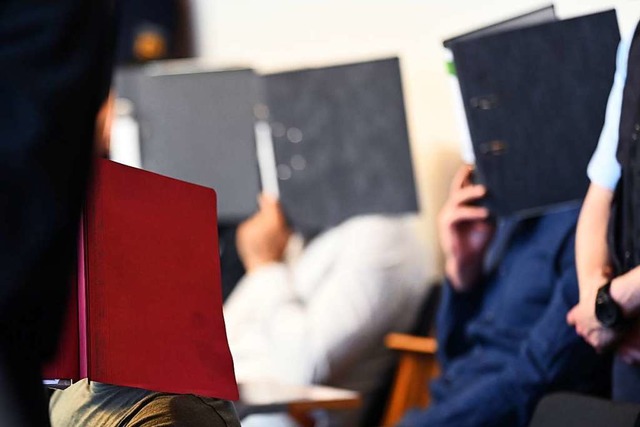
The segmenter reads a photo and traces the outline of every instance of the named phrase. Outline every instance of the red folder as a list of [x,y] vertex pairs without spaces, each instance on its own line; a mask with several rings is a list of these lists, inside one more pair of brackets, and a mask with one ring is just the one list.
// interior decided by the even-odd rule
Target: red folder
[[50,379],[78,379],[87,377],[93,381],[171,393],[188,393],[237,401],[238,393],[223,320],[217,233],[216,196],[213,190],[99,159],[83,218],[80,236],[77,278],[72,294],[67,326],[63,335],[57,359],[45,368],[44,377]]

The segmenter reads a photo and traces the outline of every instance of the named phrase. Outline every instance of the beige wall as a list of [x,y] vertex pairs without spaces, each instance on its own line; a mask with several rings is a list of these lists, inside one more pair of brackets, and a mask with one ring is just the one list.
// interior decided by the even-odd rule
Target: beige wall
[[[245,0],[193,0],[196,31],[196,48],[202,58],[224,64],[248,65],[263,71],[273,71],[299,67],[340,63],[389,56],[399,56],[401,60],[406,106],[417,178],[423,212],[423,234],[427,243],[438,253],[435,217],[445,198],[449,179],[458,162],[458,135],[455,124],[451,91],[443,60],[441,40],[493,22],[548,5],[550,0]],[[562,18],[618,6],[623,31],[628,31],[640,15],[640,1],[562,0],[555,2],[558,13]]]

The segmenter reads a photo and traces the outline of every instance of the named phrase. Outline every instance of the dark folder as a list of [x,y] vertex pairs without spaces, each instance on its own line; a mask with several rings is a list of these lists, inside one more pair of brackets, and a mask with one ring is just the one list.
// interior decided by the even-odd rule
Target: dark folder
[[239,70],[204,72],[196,70],[187,71],[169,65],[157,65],[147,67],[123,69],[118,77],[119,95],[128,98],[134,103],[135,114],[141,128],[141,161],[144,169],[182,180],[216,189],[219,202],[219,221],[223,224],[232,224],[247,218],[257,209],[256,197],[260,190],[260,183],[256,153],[254,107],[260,100],[260,83],[257,76],[250,70]]
[[615,70],[615,60],[619,34],[615,11],[610,11],[568,20],[544,24],[456,42],[451,45],[477,164],[477,178],[488,187],[487,205],[498,215],[518,214],[534,214],[582,199],[587,187],[586,167],[597,143],[604,120],[605,109]]
[[461,34],[443,41],[444,48],[449,48],[454,44],[459,42],[502,32],[528,27],[535,25],[556,21],[555,7],[551,5],[492,24],[485,27],[479,28],[467,33]]
[[376,213],[389,214],[417,211],[417,203],[407,130],[399,63],[395,58],[338,66],[295,71],[268,75],[263,78],[277,168],[280,196],[285,212],[292,224],[299,230],[311,232],[329,228],[355,215]]
[[216,216],[216,198],[213,190],[125,166],[102,159],[97,165],[94,181],[84,213],[79,245],[79,261],[69,317],[57,360],[45,369],[44,378],[89,379],[106,383],[172,393],[190,393],[204,396],[235,400],[238,396],[231,355],[228,347],[222,311]]

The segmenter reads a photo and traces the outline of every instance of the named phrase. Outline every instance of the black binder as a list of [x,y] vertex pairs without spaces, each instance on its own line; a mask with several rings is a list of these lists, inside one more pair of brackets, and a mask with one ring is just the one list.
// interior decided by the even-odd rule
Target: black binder
[[278,172],[280,196],[285,212],[294,227],[304,232],[313,232],[333,226],[355,215],[376,213],[391,214],[417,211],[417,202],[407,129],[399,65],[396,58],[340,66],[311,69],[268,75],[263,78]]
[[603,124],[606,105],[613,79],[619,34],[615,11],[610,11],[587,16],[453,42],[451,46],[477,162],[477,179],[488,187],[487,205],[498,215],[520,214],[533,215],[581,200],[588,185],[586,167],[597,143]]
[[501,21],[492,24],[488,26],[476,29],[470,32],[458,35],[448,39],[443,42],[444,48],[450,48],[453,44],[467,40],[508,31],[545,23],[556,21],[557,17],[555,13],[555,7],[552,5],[545,7],[520,15]]

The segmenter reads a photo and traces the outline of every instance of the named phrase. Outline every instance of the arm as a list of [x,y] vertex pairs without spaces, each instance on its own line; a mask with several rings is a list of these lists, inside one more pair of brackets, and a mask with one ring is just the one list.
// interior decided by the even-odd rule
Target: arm
[[636,318],[635,325],[621,339],[618,349],[618,353],[627,364],[636,364],[640,363],[640,325],[637,320],[637,317],[640,312],[640,267],[636,267],[627,273],[617,277],[611,282],[610,292],[613,299],[621,306],[624,316],[628,318]]
[[640,267],[636,267],[624,275],[619,276],[612,280],[611,285],[611,294],[613,298],[621,307],[626,318],[636,318],[640,312]]
[[635,325],[625,334],[621,338],[617,351],[624,361],[629,364],[636,364],[640,363],[640,325],[637,318],[640,313],[640,266],[635,268],[627,273],[617,277],[611,281],[610,295],[620,306],[625,317],[631,319],[635,319]]
[[258,198],[259,210],[253,216],[246,220],[238,227],[236,235],[236,245],[239,257],[242,262],[246,272],[224,305],[224,312],[230,347],[234,357],[236,376],[240,381],[259,378],[269,374],[264,368],[269,365],[265,359],[269,356],[266,343],[267,337],[260,329],[265,321],[280,305],[297,302],[297,297],[290,283],[290,272],[283,260],[285,251],[291,232],[287,224],[281,207],[278,201],[269,195],[263,194]]
[[276,262],[247,273],[240,281],[224,305],[224,315],[230,349],[233,355],[236,376],[239,382],[261,378],[271,375],[275,375],[269,368],[269,342],[266,333],[262,330],[267,327],[267,322],[271,322],[273,313],[283,306],[298,304],[298,298],[290,282],[291,273],[288,267],[282,262]]
[[605,121],[596,150],[589,164],[587,172],[591,182],[580,216],[576,239],[576,259],[580,290],[580,303],[569,312],[567,320],[585,340],[599,350],[611,344],[616,337],[614,333],[602,327],[595,317],[595,298],[597,289],[607,281],[610,275],[608,260],[607,227],[610,216],[610,207],[615,187],[620,177],[620,166],[617,161],[616,154],[623,92],[626,79],[628,52],[631,38],[623,38],[618,48],[616,71],[606,110]]
[[590,303],[594,299],[597,288],[606,282],[610,276],[609,259],[607,237],[611,203],[613,199],[613,193],[621,173],[616,157],[617,146],[623,94],[626,77],[628,55],[630,39],[624,38],[618,48],[616,70],[612,87],[607,104],[605,122],[599,140],[598,145],[589,164],[587,172],[591,182],[580,213],[576,237],[576,262],[580,291],[580,300]]
[[580,213],[576,237],[576,262],[580,293],[580,302],[567,313],[567,321],[569,325],[575,326],[576,332],[580,335],[591,345],[598,350],[602,350],[613,343],[617,336],[614,330],[603,327],[595,316],[595,303],[597,290],[609,280],[610,271],[607,238],[607,230],[610,214],[610,205],[614,194],[611,190],[592,183],[589,189]]
[[605,122],[599,140],[598,145],[589,164],[587,172],[591,182],[580,213],[576,237],[576,263],[580,289],[580,300],[589,303],[595,300],[595,294],[598,288],[606,282],[610,276],[609,257],[607,239],[608,226],[610,215],[610,208],[615,187],[620,177],[620,166],[617,161],[616,156],[622,100],[626,75],[629,45],[629,39],[623,39],[618,48],[616,72],[607,105]]
[[[297,269],[289,270],[281,265],[275,265],[248,275],[225,306],[231,348],[237,363],[239,377],[255,378],[266,373],[280,380],[298,383],[322,382],[346,374],[371,349],[381,345],[390,325],[398,325],[398,319],[405,318],[412,322],[426,279],[426,274],[422,252],[403,238],[407,231],[385,223],[361,223],[358,229],[351,228],[346,236],[321,236],[317,239],[337,238],[332,242],[340,245],[325,245],[326,240],[306,251]],[[310,274],[319,274],[312,296],[299,297],[300,283],[307,281]],[[310,273],[310,266],[320,269]]]
[[259,211],[239,225],[236,234],[236,244],[238,255],[242,262],[246,271],[250,273],[265,266],[282,261],[286,247],[292,232],[287,223],[281,206],[277,199],[267,194],[262,193],[258,199]]
[[471,205],[486,194],[486,188],[480,185],[471,185],[470,178],[472,169],[467,165],[461,167],[453,179],[448,198],[439,215],[440,242],[445,258],[445,272],[453,288],[458,292],[467,292],[474,288],[481,278],[484,255],[494,234],[494,226],[489,220],[489,212],[487,208]]
[[489,213],[486,208],[471,205],[485,195],[486,190],[483,186],[470,184],[471,166],[465,165],[459,169],[452,182],[448,198],[439,215],[440,243],[445,256],[445,271],[446,277],[443,284],[443,295],[439,306],[437,319],[438,359],[444,367],[451,358],[467,350],[464,327],[475,314],[480,305],[483,288],[477,285],[481,281],[484,257],[494,233],[494,226],[488,219]]
[[573,234],[571,234],[563,246],[559,263],[560,269],[555,282],[554,293],[544,313],[521,346],[518,356],[511,359],[498,374],[479,378],[440,406],[436,405],[424,412],[412,412],[401,425],[408,426],[427,425],[431,427],[455,425],[459,427],[469,427],[481,425],[500,425],[523,426],[528,422],[531,413],[539,398],[554,386],[560,384],[574,384],[585,377],[595,362],[594,352],[585,344],[564,321],[565,313],[578,299],[575,268],[573,261]]
[[609,257],[607,239],[607,232],[610,215],[610,208],[613,197],[613,191],[597,184],[591,183],[581,210],[576,233],[576,265],[580,291],[580,301],[585,300],[589,304],[594,302],[596,290],[607,281],[610,275]]

